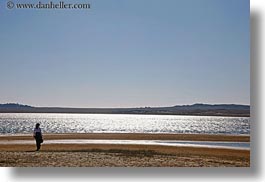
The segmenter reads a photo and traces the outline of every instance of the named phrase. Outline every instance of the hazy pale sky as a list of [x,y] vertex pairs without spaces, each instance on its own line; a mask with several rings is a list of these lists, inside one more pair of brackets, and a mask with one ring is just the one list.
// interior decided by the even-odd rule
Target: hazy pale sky
[[[249,0],[90,0],[91,10],[8,10],[5,6],[6,1],[0,1],[0,103],[15,102],[36,106],[91,107],[127,107],[150,106],[170,106],[179,104],[208,103],[227,103],[250,104],[250,75]],[[87,2],[75,0],[71,2]],[[27,2],[22,0],[13,2]]]

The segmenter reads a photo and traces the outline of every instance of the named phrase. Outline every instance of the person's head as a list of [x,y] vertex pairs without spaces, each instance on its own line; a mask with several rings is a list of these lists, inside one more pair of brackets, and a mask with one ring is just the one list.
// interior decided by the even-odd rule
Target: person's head
[[40,124],[38,122],[36,125],[36,128],[39,128]]

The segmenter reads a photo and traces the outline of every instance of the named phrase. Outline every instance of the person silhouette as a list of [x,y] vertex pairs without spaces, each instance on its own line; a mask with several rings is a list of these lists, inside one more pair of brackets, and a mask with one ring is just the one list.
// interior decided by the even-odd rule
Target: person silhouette
[[37,147],[36,151],[39,151],[41,147],[41,143],[43,143],[42,134],[41,130],[40,125],[41,124],[37,123],[34,129],[34,131],[33,135],[36,141],[36,147]]

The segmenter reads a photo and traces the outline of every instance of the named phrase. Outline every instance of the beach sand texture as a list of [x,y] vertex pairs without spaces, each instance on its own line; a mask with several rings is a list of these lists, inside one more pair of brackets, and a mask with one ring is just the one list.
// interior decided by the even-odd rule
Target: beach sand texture
[[33,140],[32,136],[27,135],[19,136],[0,136],[0,141],[4,141],[21,140],[21,144],[0,144],[0,166],[17,167],[250,167],[250,150],[225,149],[197,147],[164,146],[150,145],[116,144],[45,144],[45,140],[83,139],[101,139],[112,140],[116,139],[123,140],[173,140],[208,141],[222,141],[245,142],[250,142],[250,136],[211,135],[179,134],[120,134],[99,133],[95,134],[45,134],[44,139],[44,143],[40,152],[35,152],[35,144],[23,144],[23,140]]

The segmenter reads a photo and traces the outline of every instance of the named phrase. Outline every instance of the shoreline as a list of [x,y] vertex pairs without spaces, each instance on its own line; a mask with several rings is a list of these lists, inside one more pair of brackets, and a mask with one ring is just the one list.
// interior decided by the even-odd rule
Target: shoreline
[[94,134],[89,134],[44,134],[44,143],[41,148],[40,152],[35,152],[35,144],[21,144],[26,140],[35,141],[31,135],[21,136],[0,136],[0,141],[21,141],[20,144],[0,144],[0,166],[13,167],[250,167],[250,150],[198,147],[178,146],[143,145],[131,144],[98,144],[94,143],[88,144],[45,144],[45,141],[50,140],[84,139],[97,140],[101,139],[110,140],[120,139],[121,140],[127,140],[131,139],[138,140],[150,140],[154,139],[165,140],[177,140],[182,141],[187,138],[194,141],[203,140],[219,141],[250,142],[250,136],[236,136],[214,135],[178,134],[109,134],[100,133]]
[[225,115],[219,114],[221,115],[215,114],[205,114],[203,115],[190,113],[184,114],[177,113],[179,114],[169,113],[98,113],[74,112],[8,112],[0,111],[0,114],[85,114],[83,115],[87,114],[98,115],[96,114],[109,115],[145,115],[164,116],[190,116],[207,117],[236,117],[249,118],[252,116],[249,114],[245,114],[241,115],[235,114],[223,114]]
[[[221,141],[246,142],[250,142],[250,135],[229,135],[207,134],[176,134],[154,133],[60,133],[56,134],[48,133],[44,133],[43,136],[44,140],[72,139],[95,139],[116,140],[181,140],[204,141]],[[17,135],[0,135],[0,141],[3,140],[31,140],[33,139],[32,134],[19,134]]]

